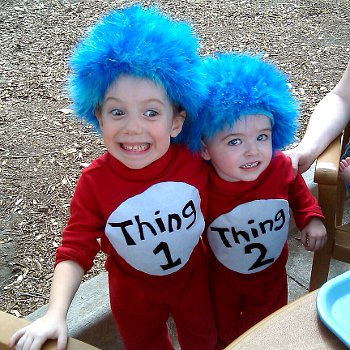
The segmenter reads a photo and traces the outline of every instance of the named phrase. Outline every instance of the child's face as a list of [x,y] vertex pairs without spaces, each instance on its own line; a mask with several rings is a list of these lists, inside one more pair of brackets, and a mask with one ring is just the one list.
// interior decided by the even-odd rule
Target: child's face
[[272,132],[271,121],[267,116],[261,115],[249,115],[241,118],[235,122],[232,128],[225,128],[224,131],[218,133],[204,145],[204,149],[202,153],[203,158],[211,161],[218,175],[223,179],[230,182],[243,181],[254,181],[266,169],[270,162],[272,157]]
[[109,153],[131,169],[140,169],[150,164],[164,155],[168,150],[170,143],[170,137],[176,137],[181,131],[185,116],[185,112],[177,112],[171,102],[162,88],[154,83],[150,80],[138,78],[128,75],[122,75],[116,81],[107,91],[101,108],[96,113],[102,133],[104,143]]

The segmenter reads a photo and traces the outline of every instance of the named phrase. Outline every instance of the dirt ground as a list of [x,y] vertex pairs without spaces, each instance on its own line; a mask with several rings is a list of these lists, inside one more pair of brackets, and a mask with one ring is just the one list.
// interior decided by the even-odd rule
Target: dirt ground
[[[126,1],[88,0],[0,0],[0,41],[1,45],[0,62],[0,189],[0,309],[18,316],[25,316],[48,301],[49,289],[53,271],[53,261],[55,250],[60,243],[62,229],[68,217],[70,199],[81,169],[104,151],[101,141],[90,129],[72,117],[64,88],[67,72],[66,60],[73,46],[82,35],[86,27],[94,22],[109,9],[131,3]],[[162,0],[157,2],[162,9],[176,18],[190,21],[202,39],[202,54],[228,50],[262,52],[289,75],[293,91],[299,98],[302,106],[299,135],[302,136],[309,117],[315,105],[336,83],[345,67],[349,56],[350,30],[350,17],[349,0],[267,0],[203,1],[199,0],[171,1]],[[94,268],[84,278],[89,279],[103,269],[103,255],[98,255]],[[152,1],[142,1],[146,6]]]

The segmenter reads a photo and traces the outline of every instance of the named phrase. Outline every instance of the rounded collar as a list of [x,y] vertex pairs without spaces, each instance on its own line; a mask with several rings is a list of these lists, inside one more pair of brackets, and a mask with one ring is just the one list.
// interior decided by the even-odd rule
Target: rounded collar
[[174,154],[174,147],[171,145],[166,153],[160,158],[143,168],[139,169],[131,169],[129,168],[109,153],[107,153],[107,164],[111,167],[112,171],[118,174],[118,176],[123,178],[129,181],[141,181],[139,180],[147,181],[162,177],[162,175],[166,172],[168,167],[171,165]]

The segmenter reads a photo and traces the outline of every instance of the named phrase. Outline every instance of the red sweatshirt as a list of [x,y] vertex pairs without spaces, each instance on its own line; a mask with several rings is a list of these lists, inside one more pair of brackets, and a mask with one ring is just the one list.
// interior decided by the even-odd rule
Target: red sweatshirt
[[303,229],[312,217],[324,219],[320,208],[308,188],[299,172],[294,178],[290,158],[277,151],[269,166],[255,181],[247,182],[242,181],[236,182],[228,182],[220,178],[212,167],[209,178],[209,198],[207,220],[207,243],[218,261],[233,273],[248,275],[263,271],[267,273],[270,268],[285,264],[287,255],[287,240],[289,225],[289,207],[292,209],[295,221],[299,229]]
[[167,153],[161,158],[143,169],[133,170],[126,167],[108,153],[95,160],[88,168],[84,169],[77,185],[71,204],[69,221],[63,232],[62,245],[57,249],[56,264],[64,260],[73,260],[79,263],[86,272],[92,267],[94,257],[100,249],[108,255],[106,265],[107,271],[112,262],[129,275],[149,281],[150,275],[157,279],[177,279],[190,271],[197,264],[198,256],[201,256],[199,240],[204,228],[204,215],[207,203],[206,188],[208,168],[198,155],[193,155],[182,146],[172,145]]

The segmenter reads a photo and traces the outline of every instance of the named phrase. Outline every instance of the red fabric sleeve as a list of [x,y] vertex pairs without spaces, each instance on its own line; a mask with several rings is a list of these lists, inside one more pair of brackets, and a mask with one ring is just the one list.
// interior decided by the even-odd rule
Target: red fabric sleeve
[[301,174],[298,172],[295,178],[291,183],[289,189],[289,203],[292,210],[297,227],[301,230],[307,225],[311,218],[316,217],[324,221],[324,217],[315,197],[311,193],[304,180]]
[[86,273],[93,265],[93,260],[100,249],[100,245],[98,240],[101,236],[104,230],[104,220],[99,208],[97,206],[98,201],[94,198],[94,194],[91,189],[86,178],[83,174],[79,180],[72,199],[70,207],[70,217],[62,235],[62,242],[60,247],[56,251],[56,258],[55,265],[64,260],[74,260],[83,268]]

